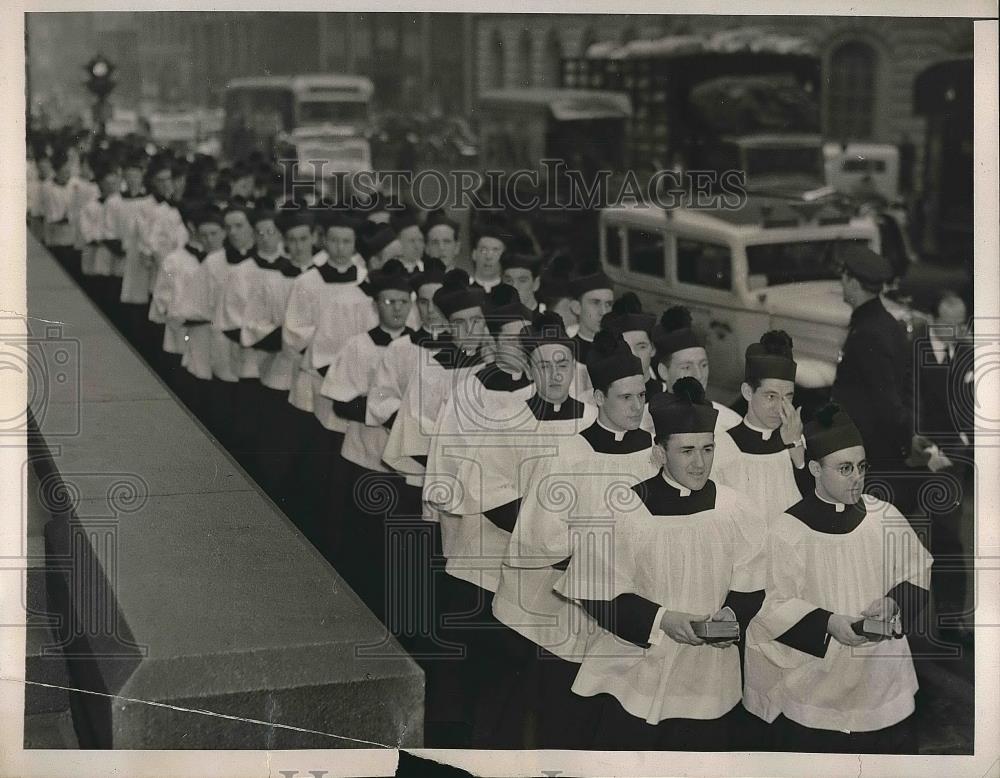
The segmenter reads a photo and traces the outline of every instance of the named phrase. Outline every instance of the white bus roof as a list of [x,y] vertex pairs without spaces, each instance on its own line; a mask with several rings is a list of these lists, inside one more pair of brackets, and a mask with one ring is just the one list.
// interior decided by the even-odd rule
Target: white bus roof
[[[684,228],[704,230],[745,240],[771,235],[786,234],[788,230],[806,230],[817,233],[816,238],[846,233],[867,235],[878,229],[870,216],[851,216],[843,221],[826,223],[808,218],[791,210],[787,200],[758,197],[751,197],[742,209],[710,208],[677,208],[669,211],[656,205],[628,203],[607,208],[602,211],[602,221],[611,218],[641,229],[656,230],[670,228]],[[788,219],[797,217],[797,223],[782,223],[776,220]],[[767,223],[769,219],[774,219],[774,223]],[[817,217],[824,218],[820,212]]]
[[292,76],[267,76],[245,77],[230,80],[226,86],[226,90],[249,89],[289,89],[303,97],[314,91],[333,90],[355,90],[366,99],[370,99],[374,92],[374,86],[371,79],[363,76],[336,74],[305,74]]

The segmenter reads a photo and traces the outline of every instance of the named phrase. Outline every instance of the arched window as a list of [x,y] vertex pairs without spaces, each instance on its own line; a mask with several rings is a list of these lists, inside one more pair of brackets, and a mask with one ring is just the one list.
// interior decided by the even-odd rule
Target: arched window
[[534,67],[533,58],[533,50],[534,48],[531,34],[528,30],[524,30],[521,35],[519,42],[518,53],[517,74],[518,74],[516,86],[521,87],[527,87],[531,86],[533,79],[533,71]]
[[489,83],[494,88],[500,88],[504,87],[506,83],[505,64],[505,54],[502,36],[498,30],[493,33],[490,51],[490,64]]
[[558,87],[562,80],[562,62],[563,54],[562,43],[555,29],[549,31],[543,52],[544,62],[544,67],[542,75],[542,84],[549,87]]
[[829,62],[827,101],[827,135],[836,141],[871,138],[874,134],[877,58],[874,48],[860,41],[850,41],[840,45],[832,52]]

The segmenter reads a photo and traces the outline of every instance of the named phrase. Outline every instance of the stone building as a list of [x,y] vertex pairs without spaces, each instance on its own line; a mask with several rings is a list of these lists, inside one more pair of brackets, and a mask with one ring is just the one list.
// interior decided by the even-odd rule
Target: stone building
[[476,17],[477,89],[528,86],[560,86],[560,61],[565,57],[582,56],[592,43],[603,41],[627,42],[676,34],[707,34],[734,28],[754,28],[769,33],[809,38],[820,55],[822,66],[822,130],[827,139],[899,143],[908,139],[916,146],[917,181],[927,120],[914,112],[914,87],[917,77],[931,65],[971,52],[973,31],[972,19],[823,16],[804,17],[786,16],[629,15],[481,14]]

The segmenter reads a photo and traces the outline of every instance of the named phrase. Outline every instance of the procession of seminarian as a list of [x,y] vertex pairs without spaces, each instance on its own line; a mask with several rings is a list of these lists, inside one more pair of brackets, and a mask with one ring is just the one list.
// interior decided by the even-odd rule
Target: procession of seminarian
[[[349,208],[314,197],[288,198],[279,166],[257,153],[226,166],[208,154],[187,156],[106,140],[81,152],[78,144],[41,141],[35,149],[27,220],[52,254],[181,400],[290,518],[425,671],[425,742],[440,747],[629,750],[770,750],[914,754],[917,675],[911,649],[932,634],[933,552],[953,553],[949,505],[932,533],[917,532],[918,486],[944,472],[969,474],[973,425],[943,408],[972,387],[965,304],[957,290],[938,287],[926,294],[923,319],[936,371],[914,363],[914,332],[892,312],[896,268],[863,240],[834,241],[830,252],[851,317],[829,396],[802,412],[794,337],[781,328],[741,334],[750,344],[728,364],[709,363],[712,333],[681,303],[650,310],[612,280],[613,268],[560,251],[543,253],[510,212],[462,225],[445,209],[425,211],[381,193]],[[405,543],[415,517],[433,530],[433,544],[402,558],[389,553]],[[737,374],[738,396],[711,400],[710,370]],[[461,662],[438,647],[460,646]]]

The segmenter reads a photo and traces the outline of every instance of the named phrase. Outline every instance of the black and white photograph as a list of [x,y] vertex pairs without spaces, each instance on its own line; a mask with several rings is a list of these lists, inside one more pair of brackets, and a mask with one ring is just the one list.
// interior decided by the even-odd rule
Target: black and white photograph
[[2,776],[663,775],[1000,775],[996,442],[1000,433],[996,6],[971,0],[952,8],[858,9],[637,7],[283,6],[143,8],[26,6],[4,14],[21,25],[5,34],[4,248],[0,345],[2,487]]

